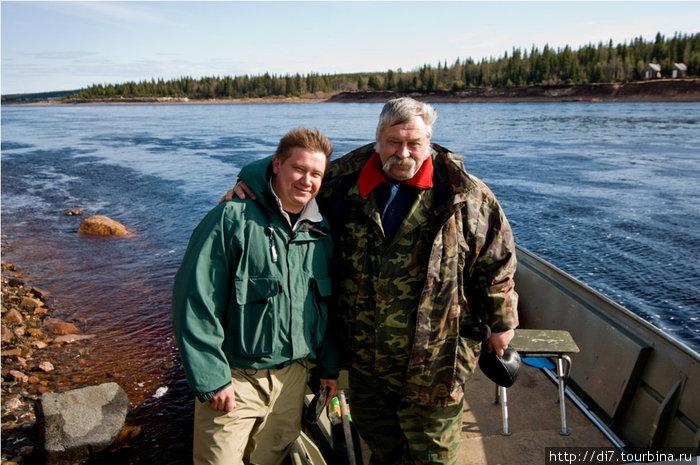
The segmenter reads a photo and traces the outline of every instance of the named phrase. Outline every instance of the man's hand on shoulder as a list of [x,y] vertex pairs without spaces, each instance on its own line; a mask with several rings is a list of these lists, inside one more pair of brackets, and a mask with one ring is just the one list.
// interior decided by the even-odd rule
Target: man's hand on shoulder
[[229,201],[233,199],[234,195],[242,200],[249,198],[256,201],[256,197],[245,182],[239,180],[236,185],[231,189],[220,199],[219,203],[223,203]]

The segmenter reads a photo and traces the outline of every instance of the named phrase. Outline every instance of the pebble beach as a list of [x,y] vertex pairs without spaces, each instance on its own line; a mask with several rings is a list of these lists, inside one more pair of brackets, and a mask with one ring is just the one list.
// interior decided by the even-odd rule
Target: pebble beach
[[76,325],[53,317],[50,293],[32,285],[21,269],[13,264],[2,261],[2,383],[1,388],[2,428],[2,463],[6,465],[40,463],[39,440],[35,426],[35,402],[43,393],[60,391],[72,388],[75,381],[62,375],[62,367],[69,363],[77,363],[85,349],[82,342],[94,336],[82,333]]

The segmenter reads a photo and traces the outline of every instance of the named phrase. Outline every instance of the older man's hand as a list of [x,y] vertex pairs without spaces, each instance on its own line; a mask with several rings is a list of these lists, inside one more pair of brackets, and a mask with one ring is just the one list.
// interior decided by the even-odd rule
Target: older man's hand
[[239,180],[236,185],[231,189],[220,199],[219,204],[233,199],[234,195],[243,201],[246,197],[256,201],[256,197],[245,182]]
[[489,352],[495,350],[498,356],[503,356],[504,353],[510,342],[514,336],[514,331],[513,329],[504,332],[492,333],[488,340],[487,347],[488,345]]

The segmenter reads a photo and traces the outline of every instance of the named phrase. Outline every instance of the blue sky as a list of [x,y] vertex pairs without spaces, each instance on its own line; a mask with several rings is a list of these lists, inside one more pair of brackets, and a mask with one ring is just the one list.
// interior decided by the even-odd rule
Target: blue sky
[[338,73],[366,71],[411,70],[423,65],[468,58],[500,57],[515,48],[578,46],[612,40],[617,44],[640,36],[651,41],[658,31],[670,38],[677,32],[688,34],[700,32],[700,1],[548,2],[460,2],[367,2],[269,2],[186,2],[182,1],[132,2],[1,1],[1,94],[77,89],[98,83],[117,83],[147,79],[255,74]]

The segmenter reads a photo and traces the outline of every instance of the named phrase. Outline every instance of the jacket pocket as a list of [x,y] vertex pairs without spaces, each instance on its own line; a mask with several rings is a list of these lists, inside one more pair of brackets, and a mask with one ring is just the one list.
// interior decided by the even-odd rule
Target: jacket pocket
[[235,280],[235,291],[236,307],[234,312],[231,316],[233,333],[233,348],[236,355],[249,357],[268,355],[272,353],[274,349],[275,336],[279,330],[279,323],[276,316],[274,298],[279,294],[281,286],[279,280],[275,278],[258,278]]
[[331,278],[311,278],[310,287],[311,291],[311,296],[313,300],[313,315],[310,315],[311,321],[315,324],[307,325],[310,331],[309,340],[313,348],[320,346],[323,340],[327,326],[328,320],[328,302],[332,294]]
[[453,390],[465,384],[471,375],[475,372],[481,348],[481,342],[459,336],[457,345],[454,381],[452,388]]

